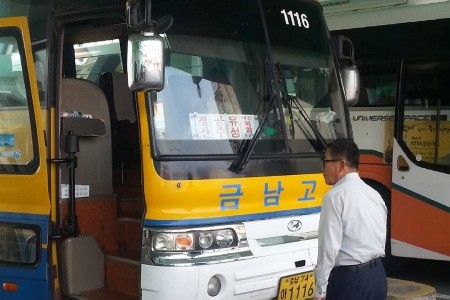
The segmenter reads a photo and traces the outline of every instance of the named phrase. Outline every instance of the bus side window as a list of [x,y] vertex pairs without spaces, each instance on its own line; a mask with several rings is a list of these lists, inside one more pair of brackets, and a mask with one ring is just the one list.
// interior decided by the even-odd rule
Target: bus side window
[[35,52],[35,67],[37,83],[39,96],[40,105],[45,107],[46,99],[46,95],[47,81],[45,67],[45,62],[41,61],[41,58]]
[[38,240],[38,236],[36,230],[25,228],[21,228],[15,224],[5,223],[0,225],[0,262],[23,264],[35,264],[37,260]]
[[37,167],[37,149],[34,148],[36,144],[34,138],[34,124],[30,110],[32,97],[25,81],[28,79],[24,73],[26,69],[20,48],[20,40],[12,36],[2,36],[0,39],[0,48],[5,50],[0,55],[0,159],[0,173],[21,174],[29,174],[34,173]]
[[364,107],[370,106],[368,93],[365,87],[360,89],[359,99],[357,103],[357,106]]
[[360,98],[356,106],[359,107],[395,106],[396,90],[397,61],[375,61],[370,61],[357,63],[360,74],[361,81]]
[[[406,70],[405,81],[404,102],[406,106],[403,135],[403,139],[411,152],[418,160],[440,166],[450,166],[450,119],[449,94],[447,88],[449,81],[450,62],[430,60],[420,60],[408,62]],[[413,113],[411,106],[418,113]]]

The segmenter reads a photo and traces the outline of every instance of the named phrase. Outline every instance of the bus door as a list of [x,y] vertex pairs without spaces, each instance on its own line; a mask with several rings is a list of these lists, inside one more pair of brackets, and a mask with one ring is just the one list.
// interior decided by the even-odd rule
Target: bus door
[[0,299],[49,299],[49,290],[47,255],[50,202],[49,198],[44,133],[40,118],[39,101],[28,26],[26,18],[16,17],[1,19],[0,24]]
[[449,210],[450,200],[448,186],[450,179],[450,94],[447,87],[450,82],[450,59],[424,59],[404,62],[402,68],[402,78],[400,99],[396,114],[395,140],[393,147],[391,222],[391,243],[393,255],[429,259],[450,260],[450,225]]

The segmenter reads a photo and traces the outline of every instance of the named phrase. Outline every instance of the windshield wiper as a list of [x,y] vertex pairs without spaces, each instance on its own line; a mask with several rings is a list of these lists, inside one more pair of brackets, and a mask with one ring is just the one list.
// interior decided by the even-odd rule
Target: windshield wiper
[[229,168],[230,171],[237,173],[243,170],[244,167],[248,161],[257,141],[261,134],[270,113],[274,107],[277,100],[278,99],[274,85],[273,75],[270,71],[269,65],[271,60],[267,59],[265,63],[265,67],[266,77],[268,81],[270,88],[270,94],[268,102],[264,109],[264,113],[258,126],[251,140],[245,140],[242,144],[237,154],[238,154],[237,158],[233,160],[233,161]]
[[[317,129],[313,124],[309,116],[306,112],[301,104],[300,100],[295,96],[289,95],[287,91],[287,87],[286,82],[281,64],[279,62],[275,65],[277,66],[279,76],[283,86],[282,87],[283,92],[282,96],[287,106],[288,111],[291,124],[290,129],[291,134],[293,139],[295,134],[295,129],[293,113],[292,111],[293,107],[292,102],[297,106],[295,107],[305,121],[312,130],[317,139],[315,140],[309,136],[306,131],[302,130],[305,136],[311,144],[317,151],[321,151],[326,149],[326,141]],[[299,128],[302,128],[301,123]]]
[[265,108],[261,122],[251,140],[245,140],[242,144],[237,154],[238,154],[237,158],[232,163],[229,168],[229,170],[237,173],[243,170],[244,167],[248,161],[258,139],[266,122],[272,108],[274,108],[276,119],[276,123],[281,126],[281,130],[279,130],[283,135],[285,147],[284,151],[287,151],[288,145],[286,126],[283,113],[283,108],[280,97],[278,94],[277,84],[276,80],[278,79],[275,75],[272,50],[265,18],[262,6],[261,1],[258,1],[258,5],[260,13],[266,44],[268,51],[268,55],[265,61],[265,68],[266,78],[268,82],[269,96],[268,104]]
[[291,104],[291,102],[295,104],[297,110],[308,125],[312,130],[314,134],[316,137],[315,143],[313,143],[313,139],[308,138],[308,139],[314,148],[318,151],[324,151],[326,148],[326,141],[314,125],[313,125],[311,120],[301,104],[300,99],[294,96],[288,96],[289,98],[289,105],[293,108]]

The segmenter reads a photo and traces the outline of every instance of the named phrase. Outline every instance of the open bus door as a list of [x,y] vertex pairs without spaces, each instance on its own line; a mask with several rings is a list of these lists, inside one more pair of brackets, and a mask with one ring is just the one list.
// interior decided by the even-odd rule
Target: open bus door
[[410,257],[440,260],[450,260],[450,228],[448,187],[444,184],[450,182],[450,132],[449,109],[450,99],[446,91],[448,82],[443,76],[448,73],[448,64],[438,63],[427,60],[403,61],[402,70],[403,78],[399,100],[396,110],[396,118],[393,146],[391,208],[391,249],[394,256]]
[[48,265],[47,261],[50,202],[48,188],[48,180],[44,133],[40,117],[39,99],[33,62],[29,32],[26,17],[3,18],[0,22],[0,299],[49,299]]
[[450,181],[450,175],[418,165],[417,161],[420,157],[411,158],[395,139],[393,147],[392,187],[391,210],[391,251],[393,256],[410,257],[440,260],[450,260],[450,248],[449,243],[441,242],[449,239],[450,234],[450,227],[448,215],[448,189],[443,189],[442,184]]

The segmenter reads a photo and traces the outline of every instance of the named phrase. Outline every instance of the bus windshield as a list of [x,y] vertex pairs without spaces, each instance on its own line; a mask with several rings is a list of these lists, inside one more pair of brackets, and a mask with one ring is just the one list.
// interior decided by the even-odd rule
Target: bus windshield
[[32,42],[39,41],[45,39],[46,30],[47,26],[47,20],[49,8],[49,1],[45,0],[19,0],[21,1],[13,0],[0,0],[0,18],[6,17],[23,16],[27,17],[29,25],[30,30],[30,34]]
[[[234,0],[215,3],[213,8],[203,11],[197,9],[205,0],[173,3],[168,1],[155,3],[152,13],[158,16],[169,14],[173,17],[173,25],[166,33],[166,52],[165,87],[161,92],[150,94],[148,106],[153,116],[151,126],[155,135],[156,155],[224,155],[237,153],[243,141],[252,139],[260,126],[261,131],[254,149],[255,154],[301,153],[322,151],[320,140],[348,137],[345,122],[343,103],[327,33],[320,6],[314,2],[281,1],[265,0],[258,7],[258,1],[243,1]],[[271,96],[277,91],[281,94],[282,112],[270,104]],[[265,116],[267,121],[262,125]]]

